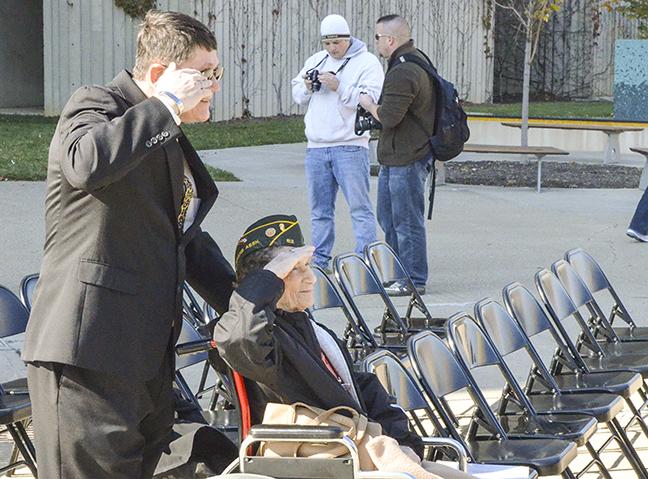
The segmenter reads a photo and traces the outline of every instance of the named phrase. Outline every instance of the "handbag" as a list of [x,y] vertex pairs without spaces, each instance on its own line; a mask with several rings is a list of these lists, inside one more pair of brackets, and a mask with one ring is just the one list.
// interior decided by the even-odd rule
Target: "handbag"
[[[381,435],[382,431],[381,425],[370,421],[366,417],[354,409],[346,406],[339,406],[326,410],[298,402],[293,404],[268,403],[264,413],[263,424],[331,426],[339,427],[357,446],[361,470],[372,471],[376,469],[367,450],[366,445],[371,438]],[[259,450],[260,455],[272,457],[300,457],[329,458],[344,457],[349,455],[349,451],[344,445],[336,443],[322,443],[269,441],[262,444]]]

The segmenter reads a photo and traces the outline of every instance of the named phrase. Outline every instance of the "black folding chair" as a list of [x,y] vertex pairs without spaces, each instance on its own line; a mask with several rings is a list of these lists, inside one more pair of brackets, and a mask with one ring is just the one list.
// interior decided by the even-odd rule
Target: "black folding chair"
[[[475,316],[503,359],[518,351],[524,350],[531,366],[531,370],[523,390],[538,411],[548,410],[558,414],[584,413],[596,417],[598,421],[607,423],[612,435],[596,452],[597,457],[613,438],[624,450],[625,446],[623,429],[617,417],[622,407],[622,396],[601,390],[563,391],[545,366],[537,352],[523,331],[502,305],[493,300],[487,299],[475,304]],[[608,478],[607,471],[602,472]],[[520,361],[518,356],[515,361]],[[642,422],[641,418],[636,418]]]
[[205,314],[203,306],[200,302],[196,293],[192,289],[187,282],[183,282],[183,301],[182,299],[183,310],[186,318],[195,323],[197,327],[201,328],[207,325],[207,321],[205,321]]
[[572,354],[581,356],[583,362],[593,369],[619,370],[632,370],[640,373],[645,380],[648,376],[648,357],[635,343],[601,343],[595,338],[590,326],[583,317],[558,278],[551,271],[544,269],[536,273],[535,278],[536,287],[550,316],[557,331],[559,331],[565,342],[574,346],[574,350]]
[[[456,457],[467,456],[473,464],[479,461],[472,455],[463,437],[458,440],[452,438],[452,434],[445,428],[424,396],[417,381],[410,373],[400,359],[390,351],[380,350],[372,353],[366,357],[363,363],[364,370],[375,374],[385,389],[395,398],[398,405],[409,417],[412,430],[422,437],[425,444],[427,440],[437,447],[436,451],[441,451],[445,441],[453,441],[447,444]],[[537,477],[535,470],[530,470],[529,479]],[[466,471],[473,473],[478,471],[472,471],[469,464]],[[438,461],[438,455],[433,458]],[[438,437],[439,434],[445,437]]]
[[612,347],[618,352],[622,354],[636,353],[645,355],[648,338],[633,338],[625,335],[623,339],[617,334],[596,299],[571,264],[563,259],[554,262],[551,266],[552,272],[557,276],[572,300],[583,316],[587,318],[587,323],[594,336],[599,342],[612,343],[624,343]]
[[[540,395],[528,396],[523,390],[490,339],[472,317],[464,313],[460,313],[453,316],[448,323],[448,340],[460,363],[474,379],[482,368],[495,367],[504,383],[500,399],[490,406],[497,411],[496,415],[509,437],[554,437],[573,441],[579,446],[585,445],[592,459],[578,475],[582,474],[596,464],[603,475],[609,478],[609,472],[601,460],[598,452],[591,444],[590,440],[596,431],[597,421],[604,422],[612,421],[622,408],[622,402],[619,397],[611,396],[612,404],[607,400],[598,401],[592,400],[589,409],[584,408],[585,404],[567,399]],[[583,410],[578,409],[579,404],[583,406]]]
[[645,405],[647,395],[645,381],[637,370],[625,367],[616,359],[601,357],[597,360],[585,357],[580,354],[576,345],[559,322],[550,320],[546,312],[531,292],[519,283],[512,283],[503,288],[503,296],[507,309],[531,342],[536,336],[549,331],[556,349],[550,361],[544,361],[560,389],[565,392],[578,392],[582,390],[589,390],[622,395],[632,415],[630,421],[623,427],[624,431],[636,420],[644,434],[648,433],[639,409],[633,404],[632,397],[637,393]]
[[[406,311],[401,317],[404,323],[411,329],[428,329],[442,335],[446,332],[444,328],[447,318],[433,318],[406,270],[394,250],[386,242],[378,241],[365,246],[364,252],[365,258],[375,276],[379,279],[382,285],[393,282],[398,282],[405,287],[409,295],[409,299]],[[412,316],[416,309],[421,316]]]
[[[0,423],[10,435],[17,450],[23,458],[19,459],[15,449],[12,455],[9,464],[0,468],[0,475],[14,470],[20,466],[27,466],[36,478],[37,470],[34,446],[27,434],[25,426],[31,417],[31,403],[28,395],[24,390],[26,383],[24,377],[20,379],[7,384],[7,386],[18,386],[23,389],[22,393],[9,394],[5,389],[4,385],[0,386]],[[0,338],[6,338],[24,332],[28,323],[29,312],[17,296],[5,287],[0,286]]]
[[[380,281],[361,257],[354,253],[347,253],[335,257],[333,262],[336,279],[345,298],[358,324],[367,334],[375,337],[378,344],[383,348],[404,350],[405,342],[411,331],[401,318],[399,313],[395,307]],[[362,296],[370,296],[379,298],[384,309],[379,325],[372,332],[355,298]]]
[[375,338],[364,330],[356,321],[344,302],[333,282],[325,272],[319,266],[313,266],[313,271],[315,275],[316,279],[314,290],[314,305],[306,311],[314,321],[317,315],[315,312],[325,310],[335,310],[341,312],[347,322],[342,336],[345,341],[347,348],[356,362],[378,347]]
[[38,279],[39,279],[39,274],[31,274],[26,276],[21,280],[20,287],[20,298],[23,304],[24,304],[28,311],[31,311],[34,293]]
[[611,284],[600,265],[591,255],[581,248],[569,250],[565,253],[564,257],[574,268],[592,294],[607,292],[607,296],[612,300],[612,304],[610,313],[606,318],[611,325],[618,318],[626,324],[622,326],[613,327],[614,331],[622,341],[631,340],[648,340],[648,327],[638,327],[632,316]]
[[[549,475],[560,475],[564,478],[575,478],[568,465],[577,456],[576,443],[560,439],[533,438],[529,439],[512,439],[494,414],[485,398],[468,372],[460,364],[455,356],[441,339],[432,332],[424,331],[411,337],[408,341],[408,352],[415,372],[424,391],[431,402],[447,434],[466,445],[469,452],[477,461],[494,464],[525,465],[537,471],[540,476]],[[467,391],[471,404],[469,410],[463,414],[453,411],[449,397],[459,391]],[[462,427],[459,419],[468,419],[468,424]]]

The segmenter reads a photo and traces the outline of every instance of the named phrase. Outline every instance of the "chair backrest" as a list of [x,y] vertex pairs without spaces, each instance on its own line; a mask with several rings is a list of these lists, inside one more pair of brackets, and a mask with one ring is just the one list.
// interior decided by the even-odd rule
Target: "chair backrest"
[[[444,328],[442,327],[445,322],[445,318],[434,319],[431,314],[417,289],[395,251],[386,242],[378,241],[365,246],[364,250],[365,260],[369,265],[373,273],[380,281],[382,285],[387,283],[396,281],[405,287],[410,297],[405,313],[401,316],[404,322],[408,327],[412,327],[414,322],[418,322],[423,319],[423,326],[427,329],[431,329],[440,334],[444,334]],[[422,316],[417,318],[412,314],[416,309]],[[435,326],[433,323],[442,323]]]
[[490,299],[484,299],[475,304],[474,309],[475,318],[488,334],[502,356],[505,356],[521,349],[526,349],[528,342],[526,337],[510,314],[501,304],[494,300]]
[[408,283],[412,283],[411,279],[394,250],[385,242],[379,241],[366,245],[364,250],[365,258],[372,270],[380,280],[384,283],[395,281],[399,281]]
[[552,317],[557,321],[561,321],[578,312],[578,308],[574,303],[566,290],[557,277],[549,269],[542,269],[535,274],[535,284],[539,294]]
[[[535,281],[536,287],[554,323],[555,328],[559,330],[565,342],[570,343],[576,347],[576,345],[584,345],[597,355],[601,356],[605,356],[604,352],[591,331],[589,326],[570,297],[568,293],[558,278],[550,270],[544,269],[537,272],[535,276]],[[578,331],[578,337],[571,336],[566,328],[562,323],[569,323],[576,324]],[[571,346],[570,346],[571,351],[576,351]]]
[[388,351],[383,350],[379,350],[372,353],[365,358],[363,364],[365,371],[375,374],[388,393],[395,397],[398,405],[407,412],[428,408],[428,404],[420,390],[414,378],[406,369],[397,356]]
[[379,280],[360,256],[354,253],[347,253],[335,257],[333,261],[336,279],[340,288],[356,318],[358,323],[362,325],[363,329],[371,334],[371,330],[367,324],[355,301],[355,297],[370,295],[378,296],[384,305],[385,309],[383,316],[383,323],[386,317],[398,328],[403,335],[408,334],[408,329],[401,319],[400,315]]
[[457,429],[457,420],[446,397],[455,392],[465,389],[469,394],[483,421],[482,425],[501,438],[508,438],[505,432],[490,408],[486,400],[475,384],[469,372],[462,366],[457,358],[441,338],[429,331],[424,331],[410,337],[408,341],[408,354],[410,358],[416,375],[425,392],[431,400],[448,433],[454,438],[466,444],[463,438]]
[[[536,411],[495,346],[486,333],[471,316],[465,313],[458,313],[449,319],[447,327],[447,336],[451,347],[463,367],[469,371],[472,376],[472,370],[487,366],[496,366],[505,383],[505,387],[502,391],[501,402],[505,400],[507,392],[511,391],[524,409],[526,414],[536,415]],[[503,411],[505,407],[500,403],[499,409]],[[476,383],[473,378],[474,387],[477,388]]]
[[[575,344],[570,339],[567,332],[558,321],[555,326],[550,320],[542,306],[529,290],[519,283],[515,282],[503,287],[503,299],[508,311],[529,339],[544,331],[549,331],[558,350],[554,356],[555,359],[560,352],[563,361],[572,369],[588,370],[579,354]],[[556,369],[557,365],[553,365],[552,370]]]
[[448,341],[452,350],[456,353],[460,353],[459,358],[469,370],[489,366],[500,366],[500,358],[488,339],[474,319],[466,313],[459,313],[452,316],[449,320],[447,326]]
[[503,358],[521,349],[525,350],[533,365],[532,374],[543,378],[546,385],[555,391],[559,389],[554,379],[535,348],[518,323],[500,303],[490,299],[479,301],[475,306],[475,317]]
[[548,330],[553,332],[553,327],[547,315],[542,306],[535,297],[528,289],[518,282],[513,282],[503,288],[503,296],[504,302],[509,312],[518,322],[526,334],[530,337]]
[[314,288],[314,303],[308,310],[309,316],[314,319],[313,312],[322,310],[333,309],[341,311],[345,318],[347,323],[344,334],[345,340],[351,340],[351,347],[356,353],[359,348],[361,356],[366,355],[369,351],[377,348],[378,346],[375,339],[370,331],[365,330],[362,325],[358,323],[347,307],[334,283],[328,275],[319,267],[315,265],[312,267],[316,280]]
[[572,266],[576,271],[589,290],[593,295],[604,290],[610,295],[613,301],[612,311],[608,319],[611,323],[617,316],[631,326],[636,328],[636,324],[631,315],[605,274],[601,266],[591,255],[581,248],[569,250],[565,253],[564,257]]
[[592,294],[575,270],[566,260],[560,259],[551,264],[551,271],[557,276],[573,302],[577,307],[586,306],[594,301]]
[[313,265],[312,269],[316,279],[315,285],[313,293],[314,299],[314,304],[309,309],[313,311],[332,308],[340,308],[348,312],[341,296],[338,291],[333,282],[324,271],[318,265]]
[[29,312],[25,306],[15,294],[5,287],[0,285],[0,338],[11,336],[25,332],[29,316]]
[[567,251],[563,258],[568,261],[574,268],[592,293],[595,293],[604,289],[609,289],[611,286],[604,272],[596,260],[582,248],[578,248]]
[[39,278],[39,274],[31,274],[26,276],[21,280],[20,287],[20,298],[23,303],[29,312],[31,310],[33,302],[35,289]]

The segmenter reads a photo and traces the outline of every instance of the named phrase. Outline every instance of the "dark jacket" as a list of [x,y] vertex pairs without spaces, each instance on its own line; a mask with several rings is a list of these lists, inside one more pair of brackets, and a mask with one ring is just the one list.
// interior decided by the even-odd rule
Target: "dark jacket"
[[[185,279],[217,309],[225,310],[232,290],[233,270],[212,238],[199,227],[216,198],[218,190],[197,154],[164,105],[157,98],[146,98],[127,72],[123,71],[107,86],[86,86],[74,93],[63,110],[50,146],[47,183],[45,249],[34,304],[27,330],[23,360],[56,362],[146,380],[159,371],[163,356],[173,338],[171,334],[174,322],[176,335],[180,332],[182,285]],[[193,225],[183,234],[178,230],[177,219],[183,193],[183,162],[185,157],[193,174],[201,203]]]
[[326,329],[340,347],[353,378],[354,386],[361,404],[346,390],[328,370],[321,359],[321,351],[311,321],[305,313],[289,313],[276,309],[276,303],[283,293],[283,281],[270,271],[262,270],[249,274],[242,282],[230,299],[230,309],[216,324],[214,336],[221,357],[235,370],[247,379],[249,397],[253,424],[261,421],[266,403],[271,402],[289,404],[301,402],[324,409],[329,409],[341,405],[353,408],[364,414],[370,419],[381,424],[384,433],[413,448],[420,455],[423,449],[420,437],[409,431],[407,415],[396,406],[393,398],[389,396],[375,375],[368,373],[354,373],[350,356],[333,332]]
[[415,48],[413,42],[410,41],[397,49],[390,57],[378,109],[378,115],[383,128],[380,134],[377,150],[377,157],[380,164],[391,166],[404,166],[425,158],[432,152],[428,140],[434,131],[436,95],[434,86],[427,73],[419,66],[412,62],[400,62],[399,57],[404,54],[413,54],[425,59]]

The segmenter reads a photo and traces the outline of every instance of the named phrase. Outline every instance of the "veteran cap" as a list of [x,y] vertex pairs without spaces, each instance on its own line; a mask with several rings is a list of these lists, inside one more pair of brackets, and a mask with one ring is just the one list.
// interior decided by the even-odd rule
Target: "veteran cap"
[[267,216],[257,221],[248,227],[240,239],[236,247],[235,256],[235,263],[237,267],[242,258],[254,252],[273,246],[285,246],[298,247],[304,245],[304,239],[297,218],[292,215],[286,215],[280,214],[276,215]]

